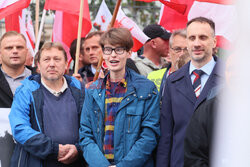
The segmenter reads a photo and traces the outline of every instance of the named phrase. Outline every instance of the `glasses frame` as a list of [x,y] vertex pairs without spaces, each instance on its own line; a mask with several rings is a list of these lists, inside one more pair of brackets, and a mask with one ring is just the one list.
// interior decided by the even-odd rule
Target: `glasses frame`
[[184,52],[188,52],[188,48],[186,46],[185,48],[177,47],[176,48],[170,47],[175,53],[179,53],[183,51]]
[[[102,50],[103,50],[103,54],[107,55],[111,55],[113,51],[118,55],[120,55],[124,54],[125,51],[127,51],[125,47],[114,47],[116,48],[108,47],[103,47]],[[107,48],[111,49],[111,52],[107,54],[106,52],[105,54],[105,48]],[[117,49],[123,49],[122,52],[117,52]]]

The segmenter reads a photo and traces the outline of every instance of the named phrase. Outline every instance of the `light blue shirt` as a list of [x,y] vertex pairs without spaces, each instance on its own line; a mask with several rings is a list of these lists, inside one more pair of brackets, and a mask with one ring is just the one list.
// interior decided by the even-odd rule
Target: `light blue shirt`
[[[200,68],[200,71],[201,69],[204,73],[201,77],[201,92],[206,83],[209,77],[212,72],[212,70],[213,70],[216,63],[213,57],[207,64]],[[191,61],[189,69],[189,73],[191,76],[192,85],[194,80],[195,79],[195,75],[191,73],[196,69],[197,69],[192,63]]]

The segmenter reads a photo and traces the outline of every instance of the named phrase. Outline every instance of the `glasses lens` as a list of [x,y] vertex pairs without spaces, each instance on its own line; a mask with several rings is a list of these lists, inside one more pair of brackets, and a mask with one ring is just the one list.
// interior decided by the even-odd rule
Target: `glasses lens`
[[116,54],[123,54],[125,49],[121,47],[118,47],[114,49]]
[[103,53],[107,55],[110,55],[112,52],[112,48],[108,47],[104,47],[103,49]]

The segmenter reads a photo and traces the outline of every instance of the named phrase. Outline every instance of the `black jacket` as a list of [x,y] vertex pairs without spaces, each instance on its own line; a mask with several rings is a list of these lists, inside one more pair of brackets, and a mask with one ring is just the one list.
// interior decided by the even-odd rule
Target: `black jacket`
[[218,97],[217,95],[210,98],[209,98],[200,105],[194,113],[190,122],[187,128],[184,146],[184,166],[187,167],[206,167],[210,166],[210,156],[209,156],[211,148],[213,132],[214,123],[217,111]]
[[[0,68],[0,108],[10,108],[13,100],[13,95],[9,85],[2,71],[1,70],[1,65]],[[35,69],[34,69],[31,67],[26,67],[31,70],[32,74],[35,74]]]

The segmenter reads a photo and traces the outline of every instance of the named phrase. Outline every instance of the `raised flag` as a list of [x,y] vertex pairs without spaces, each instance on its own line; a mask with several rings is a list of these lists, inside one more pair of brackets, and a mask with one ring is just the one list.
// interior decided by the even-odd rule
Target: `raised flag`
[[124,12],[123,12],[121,8],[119,8],[119,9],[116,20],[114,26],[115,27],[123,27],[129,29],[132,35],[134,43],[133,49],[131,50],[135,52],[140,49],[149,38],[150,37],[147,37],[135,22],[126,16]]
[[180,13],[183,14],[185,13],[187,6],[184,4],[172,2],[169,0],[134,0],[136,1],[151,2],[155,1],[159,1],[163,4],[174,10],[175,10]]
[[195,0],[188,14],[188,20],[192,20],[191,19],[199,16],[203,16],[211,19],[215,22],[215,26],[217,41],[217,46],[224,48],[228,48],[230,43],[236,40],[237,33],[236,24],[237,18],[237,14],[236,9],[234,5],[231,1],[219,0]]
[[0,20],[4,18],[21,10],[24,8],[27,8],[29,5],[31,0],[3,0],[3,1],[1,0],[0,3]]
[[[80,9],[80,0],[46,0],[45,2],[44,9],[49,10],[54,10],[61,11],[77,15],[79,15]],[[89,5],[87,0],[84,0],[84,7]],[[84,14],[85,15],[87,11],[84,11],[87,9],[85,9],[83,10]],[[88,12],[89,14],[89,9]]]
[[[69,53],[69,49],[72,41],[77,38],[78,26],[79,16],[60,11],[56,11],[53,28],[53,41],[55,42],[59,42],[63,44],[65,50],[66,50],[68,58],[68,62],[70,63],[71,59],[71,57]],[[89,32],[91,30],[92,26],[90,21],[83,18],[82,27],[81,37],[85,37]]]
[[216,28],[217,46],[221,47],[225,49],[228,48],[230,43],[235,40],[236,32],[235,23],[237,15],[236,12],[235,7],[232,3],[232,0],[224,1],[226,0],[184,0],[180,1],[176,0],[171,0],[171,2],[178,3],[180,2],[187,5],[186,13],[182,14],[173,9],[168,7],[169,6],[162,5],[160,17],[159,24],[166,28],[167,30],[172,31],[178,29],[182,29],[186,27],[186,23],[191,19],[195,17],[201,16],[206,17],[211,19],[215,22]]
[[100,6],[95,19],[93,23],[94,27],[95,27],[100,30],[102,31],[106,31],[112,18],[112,15],[108,8],[107,3],[106,5],[105,0],[103,0]]

